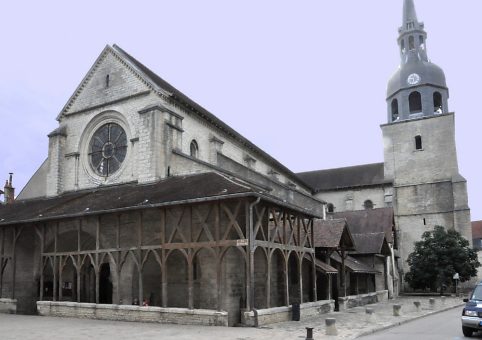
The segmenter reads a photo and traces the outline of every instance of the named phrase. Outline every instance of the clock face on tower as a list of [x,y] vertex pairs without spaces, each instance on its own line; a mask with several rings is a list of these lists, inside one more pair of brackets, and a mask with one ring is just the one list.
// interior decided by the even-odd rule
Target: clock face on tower
[[410,74],[407,79],[407,83],[410,85],[415,85],[421,82],[421,77],[416,73],[412,73],[414,74]]

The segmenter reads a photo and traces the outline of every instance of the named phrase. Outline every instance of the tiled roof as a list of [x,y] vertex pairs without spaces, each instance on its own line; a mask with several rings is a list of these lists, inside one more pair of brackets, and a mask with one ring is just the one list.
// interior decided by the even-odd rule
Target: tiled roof
[[[354,273],[362,273],[375,274],[379,274],[380,272],[370,267],[358,260],[350,256],[347,256],[344,262],[345,262],[345,267],[350,271]],[[338,253],[334,252],[331,256],[331,259],[341,264],[342,263],[342,259]]]
[[223,199],[258,192],[240,182],[228,178],[216,173],[205,173],[187,176],[170,177],[153,184],[142,185],[135,183],[104,187],[62,194],[53,198],[45,198],[19,201],[6,205],[0,205],[0,225],[5,225],[17,223],[96,214],[145,208],[217,199]]
[[351,254],[380,254],[390,256],[391,254],[387,241],[383,232],[378,233],[373,233],[355,234],[351,234],[355,242],[355,246],[356,250]]
[[474,221],[471,223],[472,227],[472,238],[475,239],[482,239],[482,221]]
[[374,164],[369,164],[347,167],[298,173],[297,176],[313,188],[315,192],[334,190],[358,187],[378,185],[389,183],[392,182],[385,180],[384,173],[384,163],[376,163]]
[[327,248],[336,249],[340,248],[349,249],[354,249],[354,242],[351,236],[351,234],[347,226],[347,221],[343,219],[324,220],[316,219],[313,226],[314,230],[314,239],[315,247],[320,248]]
[[348,226],[352,234],[360,234],[384,232],[388,243],[393,242],[393,231],[394,221],[393,208],[388,207],[386,208],[382,208],[353,211],[338,212],[333,214],[333,218],[342,218],[347,220]]

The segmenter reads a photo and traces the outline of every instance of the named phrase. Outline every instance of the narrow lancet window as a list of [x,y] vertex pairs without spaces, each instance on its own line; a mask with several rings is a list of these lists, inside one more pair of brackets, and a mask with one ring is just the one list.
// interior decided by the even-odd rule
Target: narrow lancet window
[[198,158],[199,148],[197,143],[196,140],[192,140],[190,146],[190,156],[196,158]]
[[409,38],[409,50],[415,50],[415,43],[414,38],[415,37],[411,36]]
[[442,96],[439,92],[435,92],[433,95],[434,111],[434,113],[438,114],[442,114],[443,113],[443,109]]
[[421,95],[419,92],[415,91],[416,92],[412,92],[409,96],[409,107],[410,113],[415,113],[422,112],[422,104]]
[[391,103],[391,108],[392,122],[398,121],[399,119],[399,112],[398,101],[397,99],[393,99]]

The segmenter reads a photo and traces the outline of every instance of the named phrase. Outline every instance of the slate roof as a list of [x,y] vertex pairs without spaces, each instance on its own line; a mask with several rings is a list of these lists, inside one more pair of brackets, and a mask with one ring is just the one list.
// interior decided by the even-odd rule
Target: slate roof
[[[350,272],[357,273],[379,274],[380,274],[380,272],[365,264],[355,258],[351,257],[352,256],[347,256],[345,260],[345,266]],[[331,259],[341,264],[342,263],[342,259],[338,253],[334,252],[331,256]]]
[[373,164],[369,164],[347,167],[298,173],[297,174],[298,177],[312,187],[315,193],[318,192],[334,190],[379,185],[393,182],[384,179],[384,163],[375,163]]
[[474,221],[471,223],[472,227],[472,238],[475,239],[482,239],[482,221]]
[[333,214],[333,218],[342,218],[347,220],[348,226],[352,234],[363,234],[384,232],[388,243],[394,242],[393,235],[394,217],[393,208],[389,207],[384,208],[370,209],[355,211],[338,212]]
[[112,48],[126,58],[136,67],[149,78],[158,86],[166,91],[170,92],[172,98],[188,109],[195,112],[202,117],[238,141],[251,150],[267,160],[275,166],[283,170],[290,176],[308,189],[311,189],[311,187],[285,166],[271,156],[225,123],[213,114],[192,100],[187,96],[163,79],[148,68],[117,45],[115,43]]
[[0,226],[12,224],[81,216],[162,206],[213,200],[233,198],[243,196],[260,196],[268,200],[275,201],[275,199],[238,181],[228,178],[217,173],[212,172],[186,176],[169,177],[153,184],[142,185],[135,183],[104,187],[67,193],[51,198],[46,198],[16,201],[12,204],[0,205]]
[[354,249],[354,241],[348,228],[346,219],[340,219],[326,220],[316,219],[313,224],[314,232],[314,243],[316,248],[327,248],[336,249],[340,248],[349,249]]
[[322,261],[318,259],[315,260],[315,265],[317,269],[318,270],[326,274],[337,274],[338,272],[338,270],[337,269]]
[[355,244],[356,251],[349,253],[353,254],[363,255],[368,254],[381,254],[386,256],[390,256],[391,252],[383,232],[378,233],[352,234]]

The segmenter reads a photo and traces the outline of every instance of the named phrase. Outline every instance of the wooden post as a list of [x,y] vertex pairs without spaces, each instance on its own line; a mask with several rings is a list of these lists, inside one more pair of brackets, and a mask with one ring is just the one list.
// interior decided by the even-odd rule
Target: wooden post
[[53,301],[57,301],[58,287],[58,272],[57,257],[57,253],[58,233],[59,223],[58,221],[55,225],[54,234],[54,249],[53,270],[54,278],[53,287]]
[[247,287],[248,292],[247,297],[247,301],[249,301],[249,307],[246,308],[249,310],[255,309],[255,302],[254,289],[255,285],[254,276],[254,251],[255,247],[254,240],[253,215],[253,211],[249,208],[250,204],[249,200],[246,200],[245,203],[246,227],[248,238],[248,246],[246,247],[248,258],[248,270],[247,274],[249,287]]
[[62,286],[63,261],[63,257],[61,255],[59,258],[59,301],[62,301],[63,297]]
[[43,223],[42,228],[40,235],[40,253],[41,251],[40,258],[40,288],[39,297],[40,301],[43,301],[44,287],[44,272],[45,266],[43,253],[45,252],[45,223],[44,225]]
[[318,301],[317,290],[317,281],[316,262],[315,264],[316,258],[316,254],[314,253],[311,254],[312,258],[312,292],[313,290],[312,301],[314,302]]
[[[217,300],[216,302],[218,311],[222,311],[222,259],[219,251],[217,251],[217,266],[216,270],[217,278],[216,276],[217,286]],[[214,211],[214,234],[216,245],[218,245],[220,240],[220,212],[219,201],[215,202],[213,207]]]
[[284,253],[283,251],[284,263],[284,270],[285,288],[285,305],[288,306],[289,306],[289,283],[289,275],[288,264],[288,260],[286,257],[285,251]]
[[299,297],[299,303],[302,304],[303,302],[303,277],[302,273],[303,257],[299,255],[301,254],[297,252],[296,252],[298,256],[298,265],[299,285],[298,289]]
[[142,211],[139,212],[139,217],[137,225],[138,235],[138,252],[137,250],[138,256],[138,290],[139,298],[138,296],[139,304],[141,307],[144,299],[143,292],[142,263],[142,248],[141,250],[142,245],[143,229],[143,218]]
[[162,307],[168,307],[167,280],[167,276],[166,253],[165,247],[166,233],[166,209],[161,209],[160,219],[161,235],[161,272],[162,270],[161,277],[161,293]]
[[267,248],[267,259],[266,257],[267,263],[267,267],[266,286],[266,308],[271,308],[271,261],[271,257],[270,248]]
[[81,257],[80,253],[81,249],[81,238],[82,224],[82,220],[80,217],[78,223],[77,238],[78,242],[77,247],[78,252],[77,259],[77,265],[76,269],[77,275],[77,288],[76,286],[77,292],[77,302],[80,303],[81,301]]
[[100,268],[99,259],[100,239],[100,216],[97,216],[96,221],[96,244],[95,263],[94,267],[95,273],[95,303],[99,305],[99,272]]
[[343,249],[341,250],[342,266],[342,272],[340,277],[341,281],[341,287],[342,285],[344,295],[342,296],[347,296],[346,293],[346,288],[345,263],[345,250]]
[[189,310],[194,308],[193,297],[193,263],[194,261],[192,253],[192,249],[188,249],[188,258],[187,262],[188,270],[188,306]]
[[116,293],[116,299],[115,303],[120,305],[120,292],[121,288],[120,286],[121,282],[120,278],[121,272],[121,262],[120,241],[120,222],[121,214],[117,214],[116,217],[116,250],[117,248],[116,255],[116,284],[117,288]]

